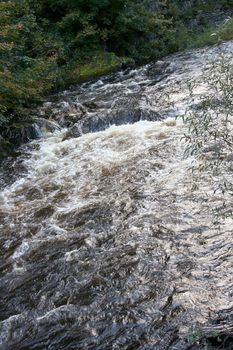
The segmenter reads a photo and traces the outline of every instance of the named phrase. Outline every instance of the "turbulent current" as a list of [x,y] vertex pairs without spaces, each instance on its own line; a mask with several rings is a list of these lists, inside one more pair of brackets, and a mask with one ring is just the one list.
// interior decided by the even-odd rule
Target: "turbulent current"
[[[192,171],[196,159],[184,152],[186,146],[182,136],[188,131],[181,117],[189,104],[185,82],[195,80],[198,84],[194,92],[197,100],[205,91],[205,82],[202,78],[202,67],[217,55],[218,49],[214,48],[175,55],[155,64],[113,75],[93,83],[89,83],[49,98],[36,116],[41,120],[48,118],[61,127],[52,134],[43,129],[43,137],[23,146],[17,159],[7,159],[2,165],[0,203],[1,250],[0,265],[0,349],[9,350],[122,349],[159,350],[206,349],[233,348],[233,342],[229,332],[232,328],[233,286],[232,270],[233,266],[232,218],[221,220],[216,226],[212,209],[223,199],[213,191],[213,180],[208,169],[198,174]],[[223,45],[227,51],[233,50],[233,43]],[[228,330],[225,339],[221,338],[224,327]],[[209,342],[202,341],[205,335]]]

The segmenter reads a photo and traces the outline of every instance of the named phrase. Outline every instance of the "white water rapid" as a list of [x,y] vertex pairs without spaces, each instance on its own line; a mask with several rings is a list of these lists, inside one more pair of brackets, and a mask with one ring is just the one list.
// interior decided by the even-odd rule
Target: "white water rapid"
[[[0,260],[0,350],[37,350],[128,349],[152,350],[218,349],[219,344],[202,342],[204,332],[211,338],[211,319],[221,325],[219,313],[233,308],[232,288],[233,284],[232,272],[233,264],[232,218],[220,219],[216,226],[213,209],[230,196],[212,191],[219,178],[211,176],[211,170],[191,172],[197,161],[194,156],[184,154],[186,146],[183,136],[188,130],[181,117],[190,103],[186,86],[187,80],[197,82],[194,93],[197,102],[206,91],[206,85],[202,78],[202,67],[218,54],[218,47],[175,55],[163,61],[124,73],[120,73],[52,97],[39,111],[44,118],[51,112],[51,118],[61,125],[62,129],[22,147],[20,156],[15,160],[6,160],[2,168],[0,202],[1,255]],[[233,43],[221,45],[227,53],[233,51]],[[224,344],[232,346],[229,336]]]

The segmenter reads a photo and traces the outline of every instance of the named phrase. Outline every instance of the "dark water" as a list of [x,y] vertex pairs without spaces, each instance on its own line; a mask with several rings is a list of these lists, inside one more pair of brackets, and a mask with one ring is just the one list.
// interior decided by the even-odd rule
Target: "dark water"
[[[232,219],[223,220],[214,226],[212,209],[222,201],[221,195],[213,193],[213,179],[208,171],[197,174],[190,171],[196,159],[184,156],[185,145],[181,138],[188,128],[175,116],[184,112],[188,101],[183,79],[188,77],[201,82],[196,92],[197,99],[205,87],[200,77],[203,64],[209,55],[215,55],[214,49],[210,51],[203,50],[179,56],[123,74],[119,74],[53,97],[40,111],[43,116],[51,112],[51,118],[65,128],[53,134],[45,133],[45,137],[21,148],[22,155],[15,160],[6,160],[1,169],[0,218],[1,227],[0,288],[0,348],[5,350],[118,349],[163,350],[233,348],[231,340],[232,276]],[[209,339],[208,345],[203,341],[204,335]]]

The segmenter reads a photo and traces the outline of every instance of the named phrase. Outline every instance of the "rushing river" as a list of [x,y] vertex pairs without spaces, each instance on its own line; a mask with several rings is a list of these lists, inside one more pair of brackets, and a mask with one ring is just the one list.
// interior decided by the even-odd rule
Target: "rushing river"
[[[193,156],[184,156],[185,144],[182,138],[188,127],[177,116],[184,114],[188,101],[185,80],[194,78],[198,83],[195,93],[198,99],[205,89],[205,83],[201,80],[203,64],[208,64],[208,57],[214,58],[217,48],[172,56],[161,62],[123,73],[119,73],[103,79],[51,97],[40,110],[40,119],[50,112],[52,120],[62,127],[54,133],[44,133],[44,137],[22,147],[20,156],[15,160],[7,159],[1,169],[0,218],[1,235],[0,280],[0,350],[80,350],[135,349],[146,350],[216,349],[220,347],[214,340],[210,346],[201,342],[201,328],[209,332],[211,320],[219,325],[219,312],[232,309],[233,263],[232,219],[220,220],[220,224],[214,225],[212,209],[223,199],[213,192],[213,179],[207,170],[197,174],[191,170],[196,161]],[[228,336],[225,344],[230,350],[233,343]],[[232,50],[233,44],[225,44],[225,49]]]

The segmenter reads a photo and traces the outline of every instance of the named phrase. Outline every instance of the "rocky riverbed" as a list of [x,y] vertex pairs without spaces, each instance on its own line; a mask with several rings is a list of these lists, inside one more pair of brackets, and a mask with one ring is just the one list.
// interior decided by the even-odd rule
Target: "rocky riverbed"
[[[138,349],[142,350],[155,349],[232,349],[232,269],[233,265],[232,218],[218,218],[218,225],[212,210],[224,201],[231,203],[231,196],[214,191],[221,178],[213,175],[208,168],[199,173],[191,170],[200,162],[195,156],[185,152],[187,145],[183,136],[188,133],[188,126],[182,118],[209,93],[204,72],[211,72],[212,63],[222,51],[226,56],[233,51],[233,42],[216,47],[181,53],[140,68],[117,73],[49,97],[42,107],[34,111],[36,128],[39,138],[21,147],[21,155],[13,160],[9,158],[2,165],[0,177],[2,190],[0,194],[1,249],[0,266],[0,339],[1,349],[59,350],[64,349]],[[189,88],[191,82],[194,86],[191,98]],[[232,176],[225,167],[225,176]]]

